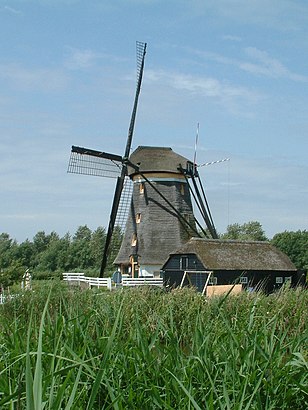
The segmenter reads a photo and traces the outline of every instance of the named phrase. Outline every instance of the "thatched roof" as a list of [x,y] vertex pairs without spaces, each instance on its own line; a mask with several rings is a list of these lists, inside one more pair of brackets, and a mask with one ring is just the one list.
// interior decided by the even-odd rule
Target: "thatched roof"
[[195,254],[202,263],[206,269],[213,270],[240,270],[293,271],[297,271],[294,265],[286,255],[268,242],[252,241],[222,240],[218,240],[198,238],[191,238],[188,242],[170,255],[181,254]]
[[[188,159],[180,155],[175,153],[171,148],[165,147],[140,146],[130,155],[129,159],[132,163],[139,166],[139,170],[143,173],[150,172],[164,172],[181,173],[178,169],[180,164],[185,169]],[[129,175],[131,175],[137,172],[129,167]]]

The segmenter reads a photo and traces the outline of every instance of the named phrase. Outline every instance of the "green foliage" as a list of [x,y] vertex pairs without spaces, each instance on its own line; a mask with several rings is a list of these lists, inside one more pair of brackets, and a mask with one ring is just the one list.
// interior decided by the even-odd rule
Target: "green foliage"
[[130,289],[115,292],[73,291],[57,282],[51,287],[45,284],[40,290],[29,292],[0,307],[0,380],[0,409],[46,408],[51,409],[216,409],[265,409],[307,409],[308,389],[307,310],[308,290],[286,288],[268,297],[257,293],[207,299],[190,289],[176,290],[169,293],[159,289]]
[[248,241],[266,241],[268,240],[263,229],[261,224],[256,221],[252,221],[242,224],[236,223],[232,224],[227,227],[227,232],[221,235],[221,239],[228,239]]
[[[61,238],[55,231],[47,235],[44,231],[40,231],[34,236],[32,242],[28,239],[20,244],[10,238],[9,234],[4,233],[0,234],[0,285],[5,287],[12,285],[14,281],[18,281],[28,267],[35,279],[46,279],[52,277],[60,277],[61,273],[70,271],[73,272],[83,272],[92,276],[97,276],[99,273],[102,259],[106,236],[105,228],[99,227],[93,232],[86,226],[80,226],[72,237],[67,233]],[[111,244],[110,255],[107,266],[107,274],[113,273],[113,261],[117,254],[121,243],[122,231],[116,226]]]
[[308,271],[308,231],[304,230],[299,230],[295,232],[293,231],[286,231],[275,235],[272,240],[272,244],[288,255],[290,259],[295,265],[299,269]]
[[8,268],[14,255],[15,253],[16,255],[17,246],[17,242],[10,238],[10,236],[6,233],[1,233],[0,236],[0,271],[5,270],[3,269]]
[[0,271],[0,283],[1,287],[6,288],[13,285],[13,284],[17,282],[21,282],[23,274],[24,274],[26,269],[17,259],[17,261],[13,260],[10,266]]
[[[64,272],[83,272],[91,276],[95,276],[99,274],[106,237],[105,227],[98,227],[93,233],[86,225],[79,227],[73,236],[67,233],[61,238],[55,231],[48,234],[40,230],[31,241],[29,239],[19,244],[6,233],[0,233],[0,285],[5,286],[19,280],[28,267],[35,279],[46,279],[52,277],[59,277]],[[308,270],[308,231],[298,231],[296,232],[285,232],[276,234],[271,242],[288,255],[298,269]],[[252,221],[247,223],[229,225],[225,234],[221,235],[221,239],[256,240],[267,240],[260,222]],[[107,263],[106,275],[110,275],[114,270],[113,262],[117,255],[122,240],[123,234],[120,228],[116,225],[111,243],[109,257]]]

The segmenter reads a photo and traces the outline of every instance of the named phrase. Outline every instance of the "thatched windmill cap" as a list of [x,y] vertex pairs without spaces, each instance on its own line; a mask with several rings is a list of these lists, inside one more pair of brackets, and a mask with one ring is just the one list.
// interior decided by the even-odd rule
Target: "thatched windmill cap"
[[[180,166],[185,169],[187,168],[187,162],[191,162],[186,158],[176,153],[169,147],[140,146],[130,155],[129,160],[135,165],[139,166],[139,171],[143,173],[152,172],[162,172],[175,173],[179,174],[181,173],[179,169]],[[128,171],[130,176],[136,173],[136,170],[129,167]]]

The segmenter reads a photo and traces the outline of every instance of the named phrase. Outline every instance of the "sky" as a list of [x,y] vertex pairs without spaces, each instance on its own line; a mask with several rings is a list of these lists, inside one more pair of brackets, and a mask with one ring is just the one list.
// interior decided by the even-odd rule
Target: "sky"
[[259,221],[269,239],[278,232],[308,229],[308,163],[308,2],[304,0],[29,0],[0,0],[0,185],[0,233],[4,231],[19,242],[32,238],[39,231],[74,234],[79,226],[86,225],[92,230],[107,225],[116,180],[66,173],[71,146],[75,145],[123,155],[136,86],[136,41],[147,42],[147,53],[132,148],[142,145],[169,146],[176,152],[190,159],[194,157],[197,123],[199,127],[197,163],[202,164],[227,158],[231,160],[198,168],[200,173],[217,230],[223,234],[229,224]]

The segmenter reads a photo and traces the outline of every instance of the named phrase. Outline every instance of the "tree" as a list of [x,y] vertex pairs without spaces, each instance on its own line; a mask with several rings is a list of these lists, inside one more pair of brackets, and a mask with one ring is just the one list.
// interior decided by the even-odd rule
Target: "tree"
[[26,269],[20,262],[21,261],[12,261],[11,265],[7,268],[0,271],[0,283],[1,287],[6,288],[13,285],[13,284],[17,282],[21,282],[23,275],[24,274]]
[[15,252],[16,252],[17,248],[17,242],[11,238],[10,238],[9,234],[5,233],[1,233],[0,236],[0,271],[5,269],[9,267],[11,263],[13,258],[12,257]]
[[261,224],[257,221],[252,221],[242,224],[236,223],[232,224],[227,227],[227,231],[225,234],[221,235],[221,239],[230,239],[248,241],[267,241],[268,239],[266,236]]
[[93,233],[92,235],[90,247],[92,256],[94,261],[94,267],[99,271],[101,264],[103,256],[103,252],[106,238],[106,232],[105,228],[101,227],[98,227]]
[[76,232],[73,238],[72,244],[70,248],[72,267],[74,269],[78,268],[83,269],[93,268],[94,264],[94,258],[91,252],[91,248],[90,244],[91,244],[92,233],[90,229],[85,225],[79,227]]
[[113,263],[119,252],[123,237],[123,233],[120,226],[116,225],[114,229],[111,241],[109,255],[108,254],[107,264],[106,268],[105,273],[111,273],[114,271],[114,267]]
[[293,262],[297,269],[308,270],[308,231],[304,230],[300,230],[296,231],[285,231],[281,233],[277,233],[270,242],[289,256],[290,260]]
[[32,268],[35,264],[35,255],[33,242],[32,242],[27,239],[26,240],[17,246],[14,255],[14,260],[18,260],[22,266],[24,266],[28,268]]

